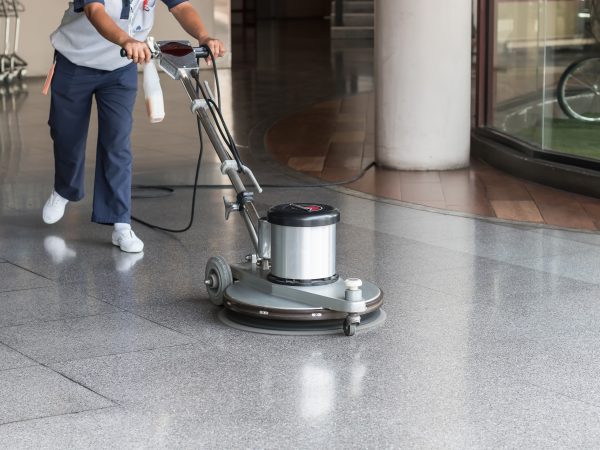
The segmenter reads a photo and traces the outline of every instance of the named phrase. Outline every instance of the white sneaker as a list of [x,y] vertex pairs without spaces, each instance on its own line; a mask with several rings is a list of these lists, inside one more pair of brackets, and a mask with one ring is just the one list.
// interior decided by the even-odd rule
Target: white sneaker
[[51,195],[45,204],[43,208],[43,212],[42,216],[43,220],[46,224],[53,224],[59,221],[63,217],[68,200],[64,198],[57,193],[53,190]]
[[122,251],[130,253],[137,253],[142,252],[144,247],[144,243],[136,236],[132,229],[128,229],[130,230],[113,231],[112,236],[112,241],[113,245],[120,247]]

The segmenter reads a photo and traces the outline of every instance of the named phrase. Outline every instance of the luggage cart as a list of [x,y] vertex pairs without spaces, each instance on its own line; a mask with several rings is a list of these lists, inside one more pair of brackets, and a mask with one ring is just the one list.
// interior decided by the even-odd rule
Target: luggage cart
[[[11,82],[16,79],[20,79],[24,77],[27,71],[27,62],[21,57],[18,54],[20,39],[20,16],[25,10],[24,5],[16,0],[0,0],[0,20],[4,28],[4,40],[2,52],[0,55],[0,81]],[[14,29],[11,27],[14,23]]]

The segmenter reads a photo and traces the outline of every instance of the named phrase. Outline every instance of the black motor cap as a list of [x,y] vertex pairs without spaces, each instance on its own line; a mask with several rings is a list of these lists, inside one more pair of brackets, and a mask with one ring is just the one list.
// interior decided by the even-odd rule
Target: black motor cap
[[328,205],[313,203],[288,203],[275,206],[269,209],[267,215],[267,219],[269,223],[276,225],[295,227],[311,227],[326,226],[338,223],[340,220],[340,212],[338,209]]

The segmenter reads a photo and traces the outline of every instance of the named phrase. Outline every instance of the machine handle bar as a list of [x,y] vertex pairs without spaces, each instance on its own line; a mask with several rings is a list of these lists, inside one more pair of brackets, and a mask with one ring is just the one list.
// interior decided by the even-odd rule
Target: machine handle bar
[[[196,58],[209,58],[209,51],[207,46],[204,45],[199,47],[189,47],[190,51],[189,50],[188,54],[193,51]],[[161,53],[160,47],[157,52],[152,52],[152,59],[156,59],[160,57]],[[121,57],[127,57],[127,53],[125,49],[121,48],[120,53]],[[174,55],[177,56],[183,56],[181,55]]]

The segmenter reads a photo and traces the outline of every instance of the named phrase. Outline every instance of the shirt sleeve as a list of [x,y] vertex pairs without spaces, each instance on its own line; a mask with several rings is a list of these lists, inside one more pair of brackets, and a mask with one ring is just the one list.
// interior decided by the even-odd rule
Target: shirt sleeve
[[80,13],[78,12],[83,12],[85,6],[92,3],[99,3],[104,5],[106,1],[102,0],[75,0],[74,3],[74,11]]
[[189,0],[162,0],[164,4],[168,7],[169,10],[178,5],[187,1]]

